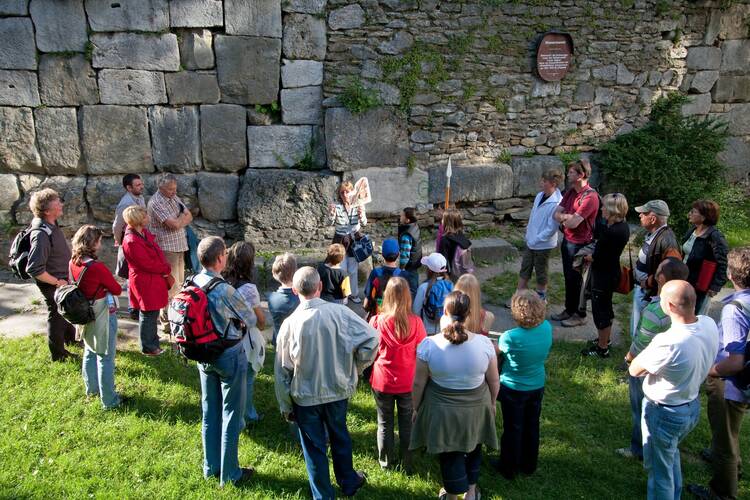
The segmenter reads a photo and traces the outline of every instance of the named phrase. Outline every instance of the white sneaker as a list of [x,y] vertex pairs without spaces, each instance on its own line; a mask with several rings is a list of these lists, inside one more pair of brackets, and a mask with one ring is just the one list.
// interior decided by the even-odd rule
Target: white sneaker
[[358,304],[362,302],[362,300],[360,297],[352,295],[350,295],[348,299],[354,303]]
[[632,459],[638,459],[638,457],[632,453],[632,452],[630,448],[619,448],[615,450],[615,453],[625,458]]

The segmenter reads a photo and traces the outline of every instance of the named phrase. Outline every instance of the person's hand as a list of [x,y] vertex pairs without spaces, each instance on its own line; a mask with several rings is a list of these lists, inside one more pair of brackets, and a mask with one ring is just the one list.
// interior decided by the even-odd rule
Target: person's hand
[[493,419],[494,419],[496,415],[496,411],[497,407],[496,401],[492,403],[491,407],[491,411]]
[[332,202],[328,204],[328,209],[330,217],[331,216],[335,215],[335,204]]
[[415,424],[417,417],[417,409],[413,409],[411,420],[412,424]]
[[113,243],[113,246],[116,248],[120,246],[120,243],[119,242],[115,240]]
[[293,412],[282,412],[282,415],[284,419],[288,422],[295,422],[296,420],[294,416]]
[[67,280],[59,279],[58,278],[55,284],[56,287],[60,287],[64,286],[68,284]]
[[718,292],[714,290],[710,290],[706,292],[709,297],[713,297],[716,296]]
[[584,255],[583,258],[584,262],[588,262],[589,263],[593,262],[593,256],[591,255]]
[[363,209],[362,205],[358,205],[357,208],[358,215],[362,216]]

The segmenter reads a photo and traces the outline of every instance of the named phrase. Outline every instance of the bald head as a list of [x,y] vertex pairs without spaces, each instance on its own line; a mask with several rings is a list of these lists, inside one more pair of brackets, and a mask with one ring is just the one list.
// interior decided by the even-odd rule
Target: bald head
[[696,300],[696,295],[692,286],[687,281],[681,280],[672,280],[663,285],[660,296],[662,310],[668,314],[673,320],[675,316],[679,318],[693,319]]

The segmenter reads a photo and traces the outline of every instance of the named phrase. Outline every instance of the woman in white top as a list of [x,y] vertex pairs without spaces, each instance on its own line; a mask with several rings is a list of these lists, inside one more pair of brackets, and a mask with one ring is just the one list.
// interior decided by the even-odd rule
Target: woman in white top
[[337,203],[329,203],[329,213],[332,223],[335,227],[335,232],[332,243],[341,243],[346,250],[346,256],[340,267],[349,278],[351,294],[349,298],[352,302],[360,303],[358,284],[358,263],[354,256],[352,248],[353,243],[362,226],[367,224],[366,212],[363,205],[351,205],[349,201],[349,194],[354,188],[350,181],[345,181],[339,184],[337,192]]
[[412,395],[414,407],[414,425],[411,438],[410,449],[426,447],[428,453],[438,454],[443,482],[440,498],[455,499],[462,493],[467,500],[480,498],[476,486],[479,475],[482,443],[497,450],[498,442],[495,427],[495,405],[499,388],[499,379],[495,349],[488,338],[466,330],[464,324],[471,310],[469,296],[459,291],[453,291],[445,298],[444,313],[453,321],[442,330],[442,334],[428,337],[417,347],[417,366]]

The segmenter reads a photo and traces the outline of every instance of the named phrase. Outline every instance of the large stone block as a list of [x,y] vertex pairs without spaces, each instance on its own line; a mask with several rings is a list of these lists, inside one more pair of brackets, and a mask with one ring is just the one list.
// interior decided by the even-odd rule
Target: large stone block
[[688,69],[697,70],[715,70],[720,68],[722,56],[722,51],[717,47],[694,46],[689,48],[686,61],[687,63]]
[[741,72],[747,74],[750,70],[750,40],[728,40],[723,43],[722,47],[721,69],[722,73],[729,72]]
[[692,96],[691,94],[689,102],[682,106],[682,113],[684,116],[699,115],[705,115],[710,112],[711,104],[711,94],[697,94]]
[[0,107],[0,171],[5,171],[41,173],[43,172],[40,156],[35,143],[35,131],[32,110],[27,108]]
[[[196,173],[184,173],[177,176],[177,195],[189,209],[194,209],[198,207]],[[150,175],[142,176],[147,193],[156,193],[158,180],[162,174],[154,174]],[[191,210],[195,216],[195,210]]]
[[322,61],[325,59],[326,51],[326,27],[325,20],[311,15],[301,14],[289,14],[285,19],[283,29],[283,48],[284,56],[289,59],[306,59]]
[[327,200],[331,200],[336,190],[338,177],[333,175],[289,170],[258,170],[248,169],[241,186],[238,204],[238,219],[243,224],[246,241],[273,241],[282,242],[286,239],[287,247],[289,241],[295,241],[295,248],[302,248],[306,246],[319,246],[324,238],[321,229],[329,227]]
[[95,175],[153,172],[153,161],[151,151],[147,117],[144,109],[140,108],[110,105],[84,106],[81,110],[81,125],[83,150],[88,172]]
[[37,69],[36,52],[33,27],[31,21],[27,18],[0,18],[0,68],[7,69],[22,69],[33,70]]
[[87,178],[80,176],[75,177],[65,176],[21,176],[21,184],[24,192],[24,196],[16,209],[16,219],[19,224],[26,225],[30,223],[33,217],[28,205],[32,194],[46,188],[50,188],[56,191],[60,196],[65,205],[62,216],[57,222],[62,227],[76,228],[88,222],[88,209],[85,199],[84,192]]
[[123,33],[109,33],[107,34],[93,34],[90,39],[94,46],[93,55],[93,67],[98,68],[131,69],[173,71],[179,70],[180,61],[176,35],[171,33],[163,34]]
[[254,0],[250,2],[243,0],[225,0],[226,20],[226,34],[231,35],[244,35],[265,37],[282,38],[281,4],[281,0]]
[[208,69],[213,68],[214,64],[213,41],[212,31],[205,29],[197,30],[183,30],[178,38],[181,63],[186,69]]
[[748,38],[748,27],[747,23],[750,18],[750,5],[739,2],[731,2],[726,6],[718,10],[712,10],[712,19],[714,14],[720,15],[718,30],[718,36],[724,40],[739,39],[744,39]]
[[323,14],[325,11],[327,0],[287,0],[282,3],[282,10],[285,12],[290,12],[314,14]]
[[513,175],[513,196],[535,196],[539,191],[539,180],[544,172],[551,169],[558,169],[563,176],[565,175],[563,162],[557,156],[540,155],[531,157],[513,157],[511,164]]
[[182,72],[167,74],[166,79],[167,90],[170,104],[183,104],[218,103],[220,96],[216,73],[190,72],[184,71]]
[[102,104],[145,105],[167,103],[167,98],[165,87],[164,74],[159,72],[140,70],[126,70],[104,69],[99,72],[99,85]]
[[86,16],[82,0],[31,0],[29,10],[36,29],[36,39],[38,49],[43,52],[58,52],[69,51],[84,52],[87,41],[87,27]]
[[289,126],[274,125],[270,126],[247,126],[248,156],[248,167],[253,168],[279,168],[292,167],[300,161],[311,147],[312,137],[312,126]]
[[39,74],[40,91],[42,103],[52,106],[72,106],[96,104],[100,101],[96,77],[96,73],[83,55],[74,55],[70,57],[59,55],[43,54],[40,59]]
[[28,13],[28,0],[0,0],[0,15],[17,16],[26,16]]
[[29,106],[34,107],[40,105],[40,100],[38,91],[37,72],[24,71],[0,70],[0,106],[4,105],[17,106]]
[[[451,191],[451,201],[455,203],[464,202],[486,201],[513,197],[513,172],[510,166],[505,164],[481,165],[452,166]],[[430,167],[429,172],[429,203],[441,203],[445,201],[446,165]]]
[[169,8],[167,0],[131,0],[116,2],[109,0],[86,0],[85,4],[90,26],[93,31],[107,32],[120,31],[142,31],[159,32],[169,29]]
[[335,171],[344,171],[372,167],[405,167],[409,152],[408,136],[404,121],[393,110],[386,108],[377,108],[362,114],[354,115],[344,108],[328,108],[325,115],[326,145],[329,167]]
[[295,125],[306,124],[320,124],[322,121],[322,87],[318,86],[289,89],[283,89],[281,92],[281,98],[282,120],[285,124]]
[[719,160],[728,166],[727,177],[731,182],[747,182],[750,178],[750,139],[739,137],[728,137],[726,143],[726,147],[718,156]]
[[75,108],[39,108],[34,111],[34,117],[36,125],[37,142],[42,162],[47,172],[62,175],[76,175],[84,172],[84,166],[81,161],[81,153],[79,142],[77,115]]
[[222,26],[224,22],[224,16],[222,0],[179,0],[170,2],[170,18],[172,27],[207,27]]
[[750,135],[750,103],[745,103],[741,104],[732,105],[732,106],[729,112],[726,116],[729,124],[729,133],[736,136]]
[[233,172],[245,168],[247,164],[246,131],[246,112],[244,107],[237,105],[223,104],[205,105],[200,107],[201,132],[201,146],[204,169],[211,171],[224,171]]
[[153,145],[154,162],[158,170],[181,173],[197,171],[201,167],[198,108],[194,106],[186,106],[178,108],[170,108],[158,106],[149,108],[149,116]]
[[365,15],[364,11],[359,4],[354,3],[334,10],[328,15],[328,23],[331,30],[344,30],[356,28],[362,26],[365,21]]
[[87,200],[93,216],[98,221],[107,222],[111,223],[114,218],[114,206],[115,208],[124,194],[121,175],[109,175],[107,176],[89,176],[85,190]]
[[18,184],[18,180],[16,176],[11,174],[0,174],[0,211],[10,211],[21,196]]
[[281,42],[277,39],[218,35],[215,41],[218,78],[222,96],[222,102],[241,104],[268,104],[278,100]]
[[720,103],[733,102],[746,102],[750,101],[750,76],[730,76],[721,76],[718,80],[713,92],[713,100]]
[[236,219],[237,209],[238,190],[240,183],[240,178],[235,174],[229,174],[201,172],[197,174],[198,196],[198,201],[202,216],[210,221],[216,222],[222,220]]
[[421,210],[431,208],[428,204],[428,172],[417,169],[410,170],[405,167],[389,168],[379,168],[375,167],[345,173],[345,178],[350,178],[353,182],[362,177],[366,177],[369,182],[373,200],[367,207],[367,214],[387,216],[397,214],[406,206],[414,206]]
[[700,93],[706,93],[710,91],[719,77],[719,71],[700,71],[695,74],[690,84],[690,90],[694,90]]
[[291,88],[321,85],[323,81],[323,63],[318,61],[302,60],[288,60],[284,59],[281,69],[282,86],[285,88]]

